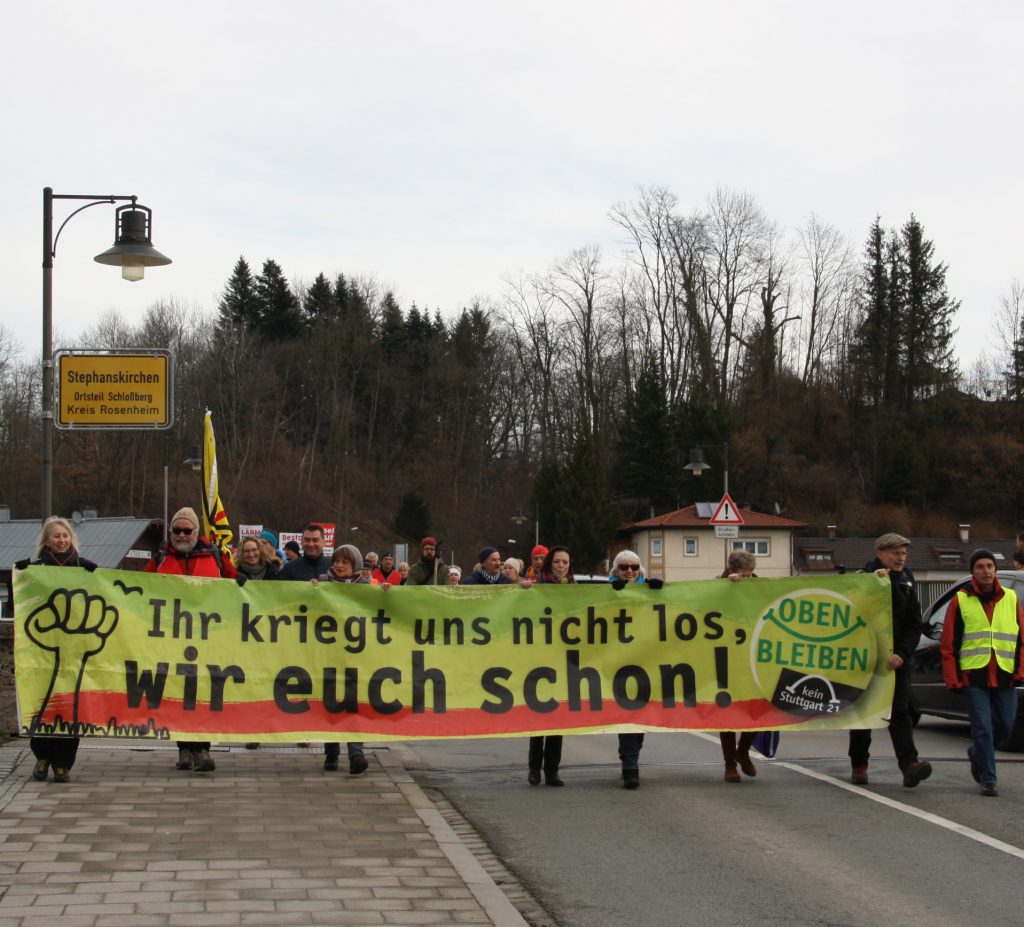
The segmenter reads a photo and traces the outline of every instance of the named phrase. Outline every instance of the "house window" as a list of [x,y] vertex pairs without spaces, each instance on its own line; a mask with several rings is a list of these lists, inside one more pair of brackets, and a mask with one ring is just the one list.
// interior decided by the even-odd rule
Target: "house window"
[[684,556],[689,557],[694,557],[698,556],[698,539],[694,537],[684,538]]
[[652,538],[650,542],[650,551],[651,557],[663,557],[662,538]]
[[833,549],[819,549],[803,548],[801,552],[807,565],[808,570],[829,571],[833,570],[835,566],[833,553]]
[[770,555],[770,541],[767,539],[745,539],[732,542],[732,550],[743,550],[758,556],[766,557]]

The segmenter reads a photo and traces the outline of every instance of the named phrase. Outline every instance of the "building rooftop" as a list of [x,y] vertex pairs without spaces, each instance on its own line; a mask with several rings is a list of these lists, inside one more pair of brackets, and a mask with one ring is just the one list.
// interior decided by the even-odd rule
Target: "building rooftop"
[[[911,537],[908,561],[911,570],[918,573],[942,571],[963,574],[969,573],[968,560],[974,549],[985,548],[994,552],[998,569],[1013,569],[1013,556],[1016,541],[1003,538],[977,538],[964,541],[958,538]],[[794,557],[796,569],[802,572],[858,571],[875,558],[875,538],[861,538],[797,537],[794,541]]]
[[[676,528],[709,527],[709,521],[718,505],[717,501],[696,503],[689,506],[628,525],[620,529],[620,533],[659,527]],[[743,519],[745,528],[768,528],[797,529],[807,527],[805,522],[757,512],[737,506],[737,510]]]

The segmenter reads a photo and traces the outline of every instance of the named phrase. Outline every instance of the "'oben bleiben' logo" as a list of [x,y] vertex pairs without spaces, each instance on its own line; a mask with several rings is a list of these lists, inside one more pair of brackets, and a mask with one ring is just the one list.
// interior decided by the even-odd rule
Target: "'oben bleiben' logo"
[[810,588],[790,593],[772,603],[761,617],[752,635],[750,652],[752,672],[762,692],[778,709],[804,717],[834,714],[851,705],[866,689],[874,672],[878,647],[873,629],[856,610],[851,600],[830,590]]

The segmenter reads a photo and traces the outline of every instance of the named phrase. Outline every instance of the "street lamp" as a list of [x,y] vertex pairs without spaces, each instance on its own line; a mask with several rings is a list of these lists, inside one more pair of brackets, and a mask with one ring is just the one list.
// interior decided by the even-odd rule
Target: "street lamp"
[[[145,267],[170,264],[172,260],[153,248],[151,240],[151,210],[138,204],[136,196],[111,195],[107,196],[54,194],[52,188],[46,186],[43,190],[43,227],[42,398],[43,437],[42,444],[42,520],[53,514],[53,441],[54,437],[52,311],[52,270],[59,236],[70,219],[86,208],[104,203],[129,202],[115,210],[115,241],[112,247],[95,257],[96,262],[122,267],[122,278],[131,281],[142,280]],[[66,217],[54,236],[53,229],[53,200],[81,200],[88,201]]]
[[713,469],[705,461],[703,455],[704,448],[723,449],[723,495],[728,494],[728,443],[720,445],[696,445],[691,450],[691,462],[683,468],[693,473],[693,475],[699,477],[707,470]]

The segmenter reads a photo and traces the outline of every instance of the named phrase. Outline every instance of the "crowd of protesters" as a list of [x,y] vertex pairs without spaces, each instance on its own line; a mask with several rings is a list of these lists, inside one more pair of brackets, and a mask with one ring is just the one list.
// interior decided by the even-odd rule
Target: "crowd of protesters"
[[[362,554],[353,544],[342,544],[326,555],[323,526],[312,522],[304,527],[299,544],[291,540],[279,551],[272,533],[243,538],[230,558],[200,532],[200,521],[192,508],[182,507],[170,521],[168,538],[147,563],[146,572],[252,581],[335,582],[375,585],[385,590],[394,586],[435,585],[459,586],[573,584],[577,573],[568,547],[535,545],[528,565],[513,557],[503,560],[497,547],[483,547],[471,569],[444,564],[436,538],[422,538],[417,562],[396,564],[391,552]],[[1003,587],[996,576],[996,557],[988,550],[978,550],[970,557],[971,582],[949,601],[940,648],[946,687],[966,691],[972,743],[968,751],[970,771],[984,796],[997,796],[994,751],[1016,718],[1016,685],[1023,682],[1024,611],[1013,590]],[[913,788],[932,774],[929,762],[920,759],[914,746],[909,662],[922,631],[921,610],[907,558],[910,540],[892,532],[876,540],[876,558],[864,567],[891,582],[894,620],[894,652],[885,667],[896,675],[889,731],[905,787]],[[44,522],[33,558],[15,565],[75,566],[94,571],[96,565],[80,555],[74,527],[65,519],[55,516]],[[36,759],[31,776],[43,782],[52,768],[55,782],[68,782],[80,740],[71,736],[32,736],[29,745]],[[563,743],[561,734],[529,737],[527,782],[532,785],[564,786],[560,771]],[[755,732],[721,731],[720,736],[725,782],[737,783],[758,773],[750,755]],[[611,563],[607,578],[614,590],[644,583],[657,590],[664,580],[647,576],[637,553],[622,549]],[[617,734],[623,786],[631,791],[639,786],[639,759],[644,741],[643,731]],[[176,768],[198,772],[215,770],[209,742],[179,741]],[[870,730],[850,730],[851,782],[867,785]],[[721,577],[734,582],[755,577],[756,559],[746,551],[734,550]],[[359,775],[368,768],[361,742],[348,742],[349,774]],[[323,769],[333,771],[339,768],[340,744],[327,742]]]

